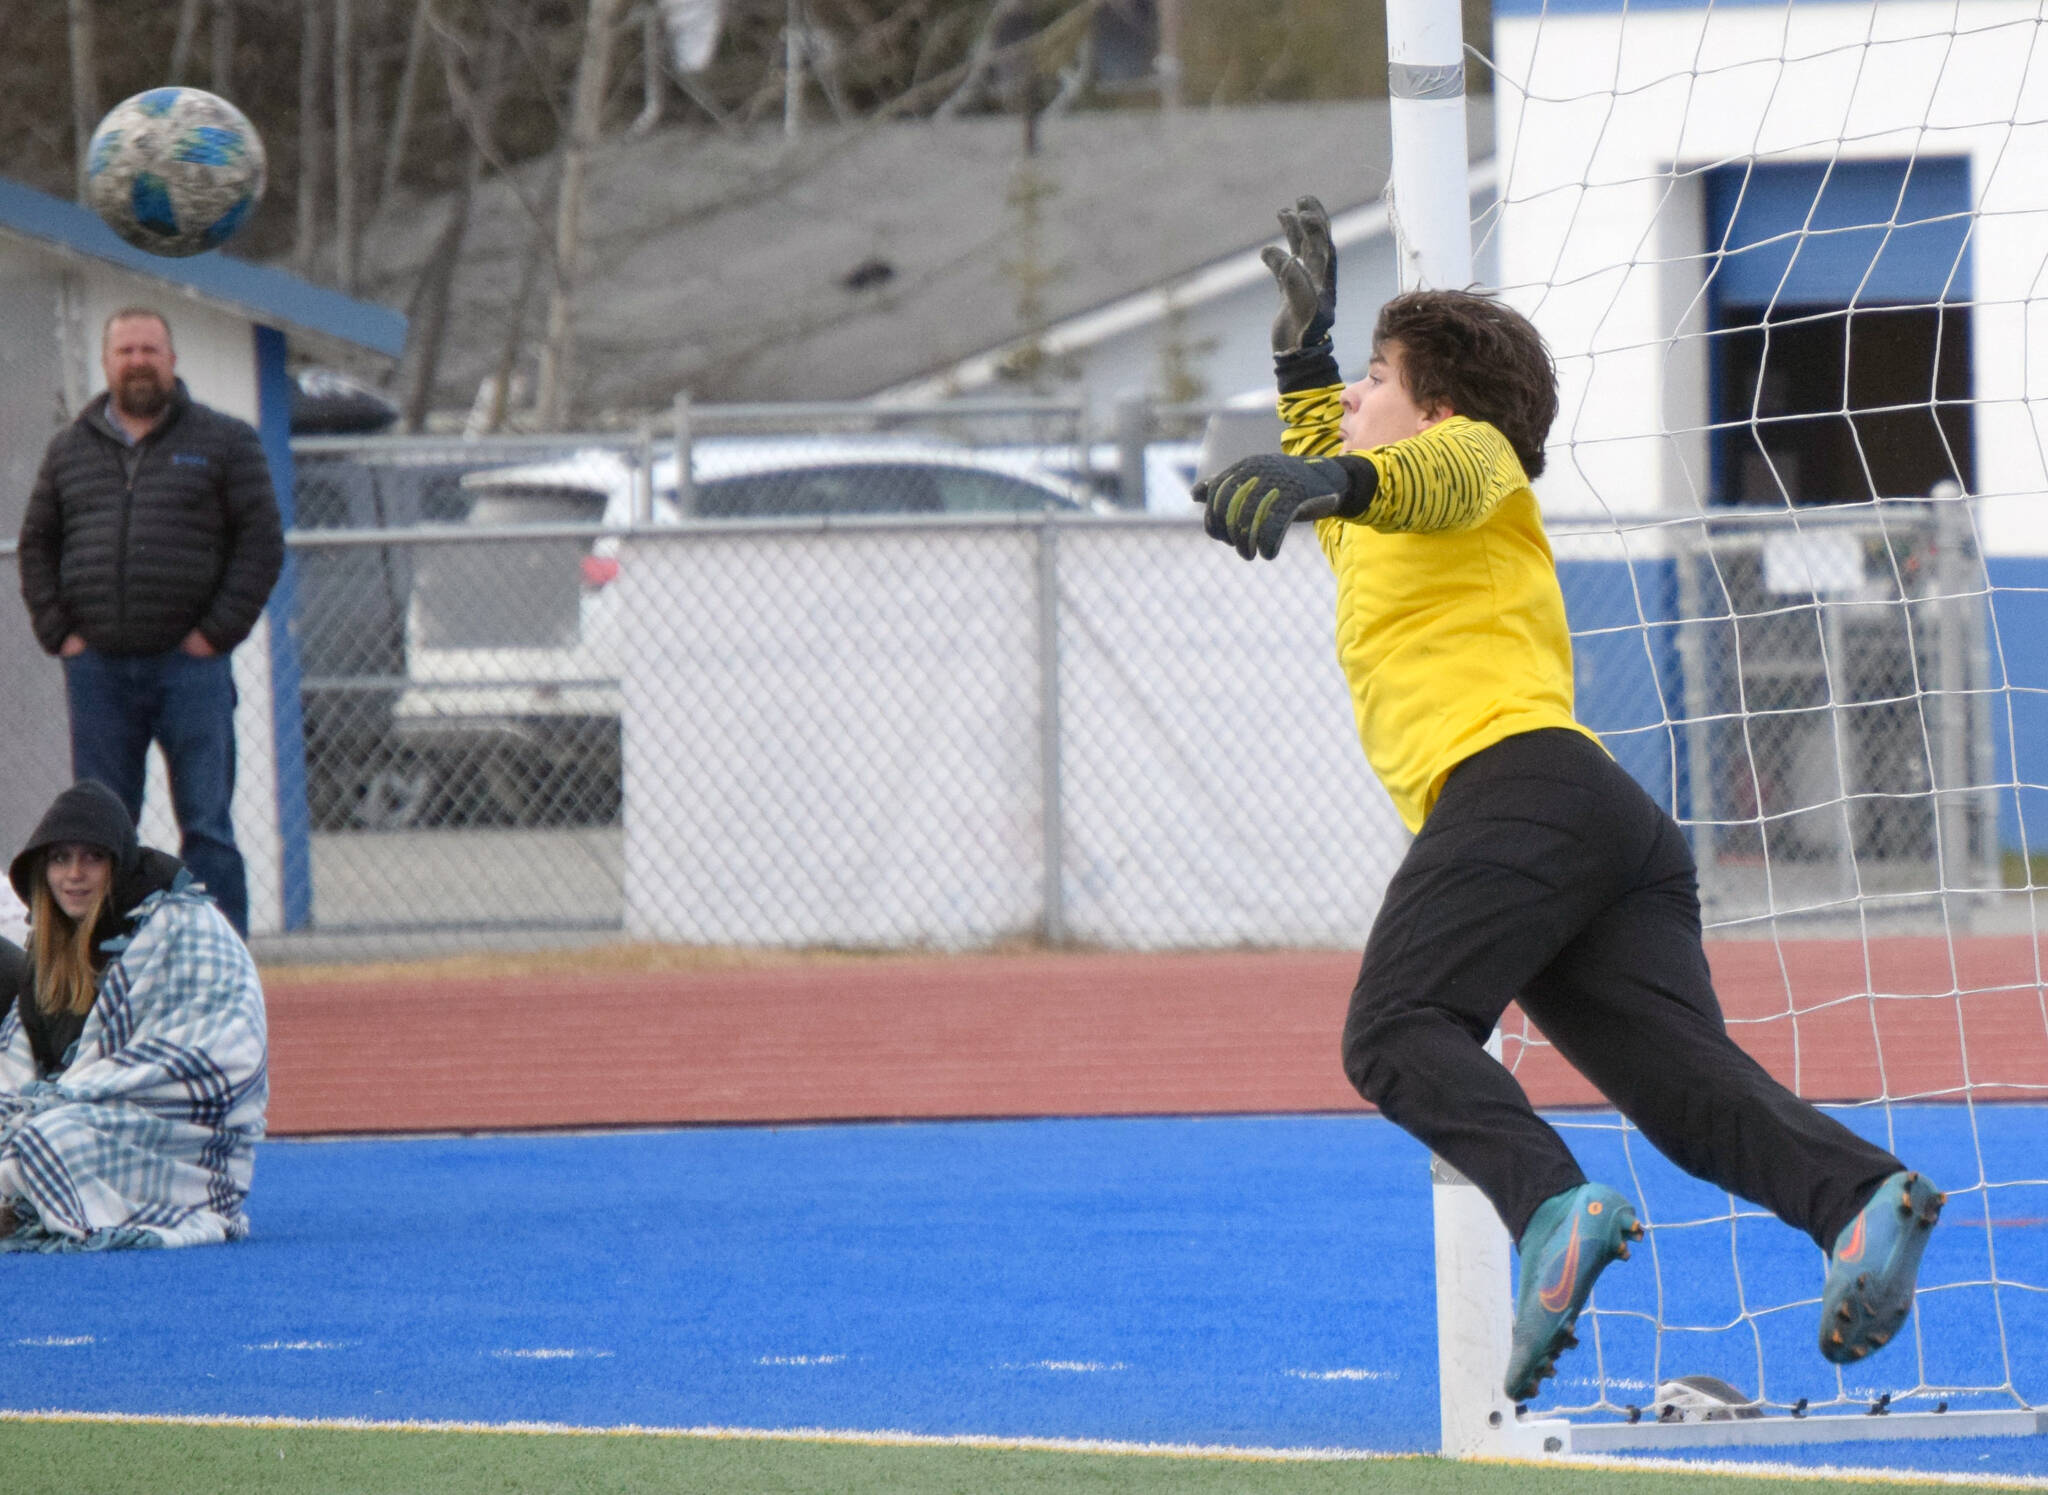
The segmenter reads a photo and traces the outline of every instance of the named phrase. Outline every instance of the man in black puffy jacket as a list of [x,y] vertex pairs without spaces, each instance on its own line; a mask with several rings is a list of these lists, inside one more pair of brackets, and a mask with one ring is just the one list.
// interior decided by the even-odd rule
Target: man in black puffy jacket
[[108,389],[52,439],[24,516],[18,547],[22,589],[38,641],[65,666],[75,777],[105,782],[139,818],[148,745],[154,739],[165,753],[184,860],[240,933],[248,931],[246,876],[232,830],[235,693],[228,656],[255,626],[282,567],[283,545],[279,513],[261,445],[251,426],[192,400],[177,376],[170,330],[160,312],[128,307],[107,319],[101,355]]

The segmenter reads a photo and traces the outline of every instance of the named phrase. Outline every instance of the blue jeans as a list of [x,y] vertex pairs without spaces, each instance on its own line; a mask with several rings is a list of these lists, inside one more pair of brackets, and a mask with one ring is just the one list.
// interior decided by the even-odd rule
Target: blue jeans
[[147,748],[153,738],[162,748],[167,764],[174,812],[182,836],[180,855],[239,933],[247,935],[248,903],[244,863],[234,841],[231,813],[236,757],[233,717],[236,695],[228,657],[196,658],[178,650],[155,656],[108,656],[90,648],[64,661],[69,706],[74,778],[97,780],[112,789],[138,819],[144,795]]

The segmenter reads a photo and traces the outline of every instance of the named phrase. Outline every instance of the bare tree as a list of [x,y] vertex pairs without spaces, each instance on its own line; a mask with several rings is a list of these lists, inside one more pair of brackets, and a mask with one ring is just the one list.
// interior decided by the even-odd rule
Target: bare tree
[[386,137],[385,154],[374,212],[381,213],[390,204],[397,186],[412,121],[417,84],[433,12],[431,0],[415,0],[414,9],[392,118]]
[[178,23],[169,66],[168,76],[171,84],[180,85],[186,81],[196,38],[203,0],[181,0]]
[[76,196],[82,201],[86,193],[87,148],[100,116],[94,42],[94,23],[90,0],[68,0],[68,31],[73,112]]
[[663,23],[658,7],[651,3],[641,5],[642,47],[642,109],[630,126],[630,133],[637,136],[648,132],[661,123],[665,91],[663,60]]
[[1156,62],[1156,70],[1162,107],[1169,111],[1178,109],[1182,103],[1183,6],[1181,0],[1158,0],[1159,53]]
[[235,25],[234,0],[214,0],[210,39],[211,49],[211,63],[210,78],[213,91],[225,98],[232,98],[234,89],[233,70],[235,43]]
[[947,118],[978,101],[986,86],[990,75],[1004,56],[1003,42],[1005,31],[1024,10],[1024,0],[996,0],[976,37],[958,85],[933,112],[935,118]]
[[321,53],[324,31],[319,0],[302,0],[302,28],[299,79],[299,148],[294,265],[300,275],[310,275],[314,268],[318,246],[320,185]]
[[[548,224],[546,218],[535,216],[522,254],[520,275],[515,293],[505,316],[504,335],[490,388],[489,403],[483,426],[484,434],[494,433],[501,429],[506,420],[521,349],[524,344],[527,309],[537,284],[540,267],[548,247]],[[559,163],[553,190],[559,191]]]
[[336,285],[351,295],[356,290],[356,252],[358,245],[354,103],[355,89],[351,71],[354,61],[353,0],[333,0],[334,49],[332,88],[333,98]]
[[549,296],[546,331],[536,388],[536,416],[543,428],[559,429],[568,416],[574,356],[574,304],[577,260],[581,247],[581,197],[588,156],[598,142],[616,26],[626,0],[589,0],[557,205],[553,284]]
[[785,136],[793,137],[800,132],[802,120],[802,100],[805,54],[805,28],[802,12],[802,0],[787,0],[784,26],[783,127]]
[[406,430],[417,432],[423,427],[438,368],[461,250],[484,167],[494,156],[493,139],[496,119],[503,99],[511,33],[518,21],[491,10],[485,12],[489,33],[475,84],[463,78],[461,42],[444,33],[441,38],[444,73],[451,102],[462,118],[468,133],[465,168],[445,223],[428,263],[414,316],[408,353],[412,364],[402,412]]

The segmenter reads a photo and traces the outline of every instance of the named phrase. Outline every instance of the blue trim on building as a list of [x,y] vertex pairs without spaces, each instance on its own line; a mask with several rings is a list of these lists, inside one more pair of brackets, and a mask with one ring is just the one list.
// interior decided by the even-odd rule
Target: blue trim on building
[[[1676,565],[1668,560],[1633,563],[1633,569],[1619,561],[1560,561],[1557,567],[1574,639],[1577,714],[1661,806],[1682,818],[1694,815],[1686,737],[1669,726],[1684,716],[1683,680],[1677,645]],[[2048,646],[2048,556],[1987,557],[1993,621],[1990,725],[1998,803],[1997,842],[2003,852],[2048,856]]]
[[316,333],[396,358],[404,352],[407,320],[401,313],[318,286],[285,272],[237,260],[216,251],[184,259],[155,256],[128,245],[87,208],[0,177],[0,232],[10,232],[187,288],[204,297],[242,309],[253,321]]
[[1924,156],[1890,160],[1766,161],[1715,168],[1704,176],[1708,249],[1723,249],[1715,265],[1710,294],[1717,308],[1802,305],[1857,306],[1968,301],[1971,285],[1969,164],[1966,158]]
[[[281,852],[282,926],[288,932],[306,928],[312,920],[312,885],[305,745],[298,651],[294,625],[297,614],[297,561],[288,548],[282,570],[267,607],[276,790]],[[295,466],[290,444],[290,415],[295,384],[288,370],[286,336],[273,327],[253,327],[259,416],[258,429],[285,529],[295,528]]]

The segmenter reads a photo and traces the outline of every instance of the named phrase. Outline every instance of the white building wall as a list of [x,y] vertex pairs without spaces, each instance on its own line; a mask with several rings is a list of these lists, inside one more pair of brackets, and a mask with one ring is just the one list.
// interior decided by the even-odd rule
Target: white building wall
[[[149,305],[164,313],[172,328],[179,373],[195,398],[253,424],[259,419],[253,324],[243,317],[194,301],[158,282],[106,265],[71,266],[53,274],[50,258],[31,249],[0,245],[0,279],[19,274],[27,285],[54,284],[57,293],[47,334],[57,347],[61,406],[69,417],[106,387],[99,356],[101,331],[108,314],[131,305]],[[239,701],[236,712],[238,761],[234,816],[237,840],[247,864],[252,933],[274,933],[282,928],[282,865],[270,666],[268,613],[232,658]],[[59,666],[38,653],[21,668],[46,668],[53,685],[37,694],[60,718],[57,725],[29,726],[24,734],[38,760],[31,772],[60,788],[69,782],[68,733],[62,724],[63,696]],[[176,852],[179,842],[161,753],[152,750],[140,833],[144,842]],[[0,889],[0,935],[19,930],[21,913],[10,889]],[[0,826],[11,850],[33,825]]]
[[2039,6],[2006,0],[1929,4],[1877,0],[1856,4],[1746,5],[1497,17],[1497,136],[1503,200],[1498,236],[1501,284],[1542,326],[1560,363],[1562,406],[1541,494],[1551,514],[1651,514],[1695,511],[1703,492],[1706,394],[1702,354],[1672,337],[1700,330],[1705,219],[1695,178],[1676,174],[1755,157],[1781,162],[1967,155],[1978,218],[1972,238],[1977,459],[1984,541],[1992,553],[2048,553],[2043,426],[2032,406],[2048,389],[2048,314],[2039,308],[2048,233],[2048,61],[2037,46]]

